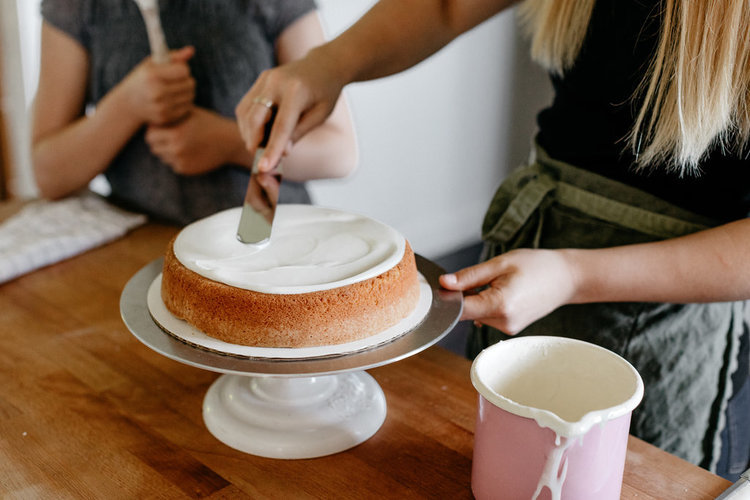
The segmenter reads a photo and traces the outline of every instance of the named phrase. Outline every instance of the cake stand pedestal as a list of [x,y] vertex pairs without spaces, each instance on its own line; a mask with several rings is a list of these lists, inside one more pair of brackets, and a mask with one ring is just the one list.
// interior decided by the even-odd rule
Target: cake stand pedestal
[[385,396],[376,381],[366,372],[360,371],[316,377],[247,377],[226,374],[218,378],[209,389],[204,400],[203,415],[206,426],[217,439],[234,448],[247,453],[272,458],[311,458],[327,455],[348,449],[368,439],[378,431],[386,416]]
[[162,269],[162,259],[155,260],[136,273],[123,290],[120,303],[122,318],[133,335],[151,349],[171,359],[193,366],[223,374],[209,388],[203,402],[203,417],[208,430],[224,444],[246,453],[271,458],[294,459],[319,457],[343,451],[364,442],[378,431],[387,414],[385,395],[377,382],[364,370],[395,362],[420,352],[440,340],[457,323],[462,307],[462,294],[441,289],[437,277],[444,271],[428,260],[416,255],[418,269],[428,282],[432,292],[430,309],[420,324],[390,342],[352,353],[327,355],[305,358],[276,358],[242,357],[210,350],[186,343],[161,329],[151,316],[147,302],[147,290]]

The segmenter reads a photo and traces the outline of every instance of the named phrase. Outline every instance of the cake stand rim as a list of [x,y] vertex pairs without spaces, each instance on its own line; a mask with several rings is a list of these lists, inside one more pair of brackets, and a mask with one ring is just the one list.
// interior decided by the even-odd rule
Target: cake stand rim
[[438,277],[445,272],[440,266],[420,255],[415,254],[418,269],[430,286],[433,295],[430,309],[421,323],[408,332],[390,342],[361,351],[328,357],[284,359],[264,358],[247,358],[207,350],[184,342],[161,329],[151,316],[147,303],[147,288],[162,269],[163,257],[155,259],[143,267],[132,276],[123,289],[120,300],[120,310],[122,319],[129,331],[142,343],[159,354],[182,363],[215,372],[251,376],[315,376],[375,368],[410,357],[432,346],[449,333],[459,320],[463,306],[463,297],[460,292],[445,290],[439,286]]

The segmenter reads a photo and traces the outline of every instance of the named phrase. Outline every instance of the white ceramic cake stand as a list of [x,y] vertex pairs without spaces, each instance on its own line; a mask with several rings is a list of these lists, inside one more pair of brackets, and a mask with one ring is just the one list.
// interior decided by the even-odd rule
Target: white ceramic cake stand
[[363,442],[375,434],[385,420],[386,404],[384,393],[378,384],[365,370],[397,361],[418,353],[440,340],[457,323],[462,307],[462,294],[441,289],[437,278],[444,270],[417,254],[417,267],[429,284],[432,294],[429,310],[420,324],[390,342],[357,352],[295,359],[284,358],[244,357],[213,351],[186,343],[161,329],[150,314],[147,301],[147,290],[162,269],[162,259],[155,260],[135,274],[127,284],[121,296],[120,307],[123,320],[134,336],[151,349],[171,359],[193,366],[223,374],[208,389],[203,405],[204,422],[211,433],[226,445],[246,453],[271,458],[294,459],[319,457],[343,451]]

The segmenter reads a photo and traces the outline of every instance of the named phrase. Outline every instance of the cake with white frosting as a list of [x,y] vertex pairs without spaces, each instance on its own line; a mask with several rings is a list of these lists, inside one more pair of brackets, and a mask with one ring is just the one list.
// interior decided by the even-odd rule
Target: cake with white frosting
[[419,299],[419,283],[414,254],[405,238],[391,227],[364,216],[310,205],[278,205],[271,240],[263,245],[247,245],[236,239],[241,207],[224,211],[187,225],[168,245],[163,269],[161,294],[164,304],[173,315],[186,321],[207,335],[229,343],[263,347],[302,347],[339,344],[368,337],[395,325],[411,313]]

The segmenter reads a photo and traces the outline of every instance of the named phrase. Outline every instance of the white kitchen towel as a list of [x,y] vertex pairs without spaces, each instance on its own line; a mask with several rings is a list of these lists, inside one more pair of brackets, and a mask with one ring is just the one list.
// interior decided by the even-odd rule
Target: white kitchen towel
[[145,215],[128,212],[113,206],[97,195],[88,192],[57,201],[37,200],[29,203],[18,212],[0,224],[0,284],[23,274],[74,256],[123,236],[130,230],[145,223],[147,219]]

